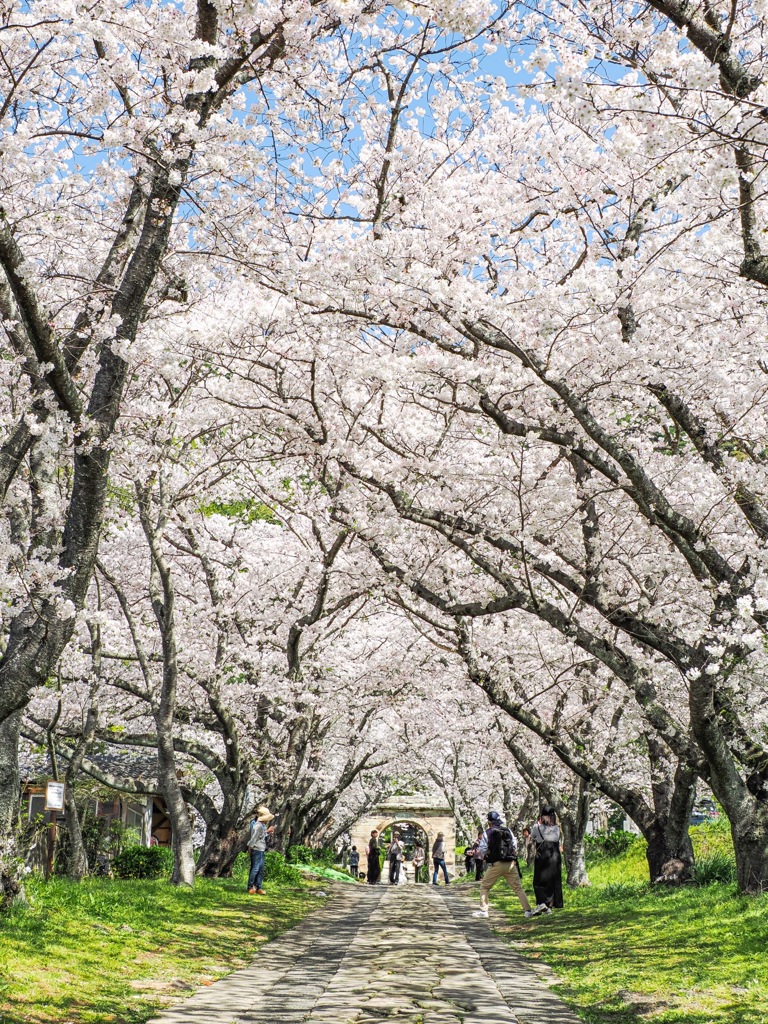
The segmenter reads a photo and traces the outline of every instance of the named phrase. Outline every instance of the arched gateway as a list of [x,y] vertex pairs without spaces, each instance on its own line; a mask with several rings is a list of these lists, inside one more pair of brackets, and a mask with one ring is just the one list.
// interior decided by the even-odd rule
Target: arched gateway
[[439,831],[443,833],[446,845],[446,863],[452,875],[455,862],[455,821],[452,811],[445,803],[422,796],[403,796],[390,798],[378,804],[367,814],[359,819],[351,830],[351,841],[360,853],[360,866],[362,871],[366,869],[365,850],[372,830],[382,831],[392,824],[413,824],[427,835],[428,847],[426,852],[427,864],[431,867],[431,847]]

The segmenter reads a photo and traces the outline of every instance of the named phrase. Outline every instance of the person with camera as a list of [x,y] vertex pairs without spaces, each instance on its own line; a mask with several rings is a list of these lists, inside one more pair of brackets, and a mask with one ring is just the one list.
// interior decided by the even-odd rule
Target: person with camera
[[266,895],[263,885],[265,869],[265,857],[268,840],[274,833],[274,826],[270,824],[275,817],[266,806],[262,805],[257,808],[256,814],[250,825],[247,847],[250,853],[251,863],[248,882],[248,894]]
[[538,909],[532,909],[521,883],[521,878],[517,862],[517,843],[511,830],[504,825],[503,819],[497,811],[491,811],[488,815],[488,826],[477,846],[477,850],[488,866],[481,883],[481,907],[473,916],[488,918],[489,909],[489,894],[492,887],[502,879],[510,886],[519,899],[526,918],[536,916]]
[[395,832],[391,843],[388,849],[387,856],[389,863],[389,881],[390,885],[397,885],[400,880],[400,873],[404,858],[404,849],[399,832]]
[[466,849],[465,854],[465,868],[467,875],[474,869],[475,873],[475,880],[479,882],[482,878],[486,867],[484,856],[480,851],[480,845],[485,835],[485,830],[481,828],[478,831],[476,839],[473,844]]

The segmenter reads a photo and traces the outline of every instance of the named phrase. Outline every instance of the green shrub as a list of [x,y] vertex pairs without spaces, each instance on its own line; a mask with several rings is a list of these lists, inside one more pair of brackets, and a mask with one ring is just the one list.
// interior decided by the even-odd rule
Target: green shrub
[[171,868],[173,861],[172,850],[159,847],[145,847],[136,845],[127,847],[115,856],[112,862],[112,868],[116,877],[123,879],[145,879],[158,878],[168,870],[168,855],[170,855]]
[[587,857],[594,860],[603,857],[615,857],[627,851],[642,838],[634,833],[622,830],[617,830],[608,832],[601,831],[585,836],[585,845]]
[[285,858],[289,864],[302,863],[306,864],[311,862],[313,851],[310,847],[300,844],[296,844],[289,847]]
[[265,880],[272,882],[278,882],[292,884],[297,884],[302,880],[299,871],[287,862],[283,855],[277,851],[267,851],[265,859]]
[[692,877],[693,882],[701,887],[717,883],[723,883],[728,884],[736,882],[736,867],[735,860],[726,853],[714,853],[698,859],[693,866]]
[[327,867],[332,867],[336,859],[336,855],[333,848],[315,848],[299,844],[289,847],[287,854],[287,862],[293,864],[315,864]]

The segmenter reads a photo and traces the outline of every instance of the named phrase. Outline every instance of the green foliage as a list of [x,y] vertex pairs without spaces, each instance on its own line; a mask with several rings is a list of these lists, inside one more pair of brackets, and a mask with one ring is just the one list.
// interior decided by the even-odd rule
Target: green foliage
[[640,836],[624,830],[619,829],[611,831],[601,831],[585,836],[585,843],[587,858],[592,861],[607,857],[614,857],[628,850],[635,844],[643,841]]
[[[126,849],[137,845],[140,836],[135,828],[126,826],[117,818],[96,817],[89,808],[82,814],[81,831],[89,866],[89,872],[96,875],[108,873],[110,863]],[[67,874],[71,853],[71,846],[66,828],[62,828],[57,846],[55,868],[56,874]],[[141,876],[122,876],[126,877],[143,877]]]
[[692,879],[696,885],[703,886],[714,884],[733,884],[737,881],[735,859],[726,852],[716,852],[696,859],[692,873]]
[[122,512],[132,513],[135,511],[136,503],[136,498],[134,490],[130,487],[117,485],[113,483],[109,483],[107,489],[107,500],[110,506],[119,508]]
[[158,846],[150,847],[135,845],[126,847],[115,856],[112,862],[112,870],[117,878],[126,879],[151,879],[158,878],[168,871],[168,854],[170,854],[170,867],[174,866],[172,851]]
[[216,500],[200,505],[200,512],[205,516],[220,515],[233,519],[238,519],[244,523],[248,524],[258,521],[281,527],[282,523],[269,506],[254,499],[237,499],[229,501],[220,501]]
[[267,882],[272,883],[291,885],[299,884],[301,880],[301,876],[297,869],[287,862],[283,855],[277,851],[271,850],[266,852],[265,859],[265,878]]
[[314,848],[299,844],[289,847],[287,857],[289,863],[298,863],[312,865],[318,865],[328,867],[332,867],[336,860],[336,854],[334,848]]
[[305,864],[301,864],[298,869],[312,875],[331,880],[336,881],[355,884],[355,881],[349,873],[336,868],[327,867],[316,864],[311,865]]

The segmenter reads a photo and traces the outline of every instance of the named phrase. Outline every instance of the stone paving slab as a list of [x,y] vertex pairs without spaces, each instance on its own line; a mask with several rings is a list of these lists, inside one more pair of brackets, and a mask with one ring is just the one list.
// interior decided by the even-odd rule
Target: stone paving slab
[[195,993],[183,1003],[162,1013],[150,1024],[579,1024],[578,1019],[541,981],[527,963],[491,933],[488,921],[471,916],[477,906],[456,888],[439,889],[428,886],[347,886],[339,886],[332,901],[281,936],[263,946],[255,963]]

